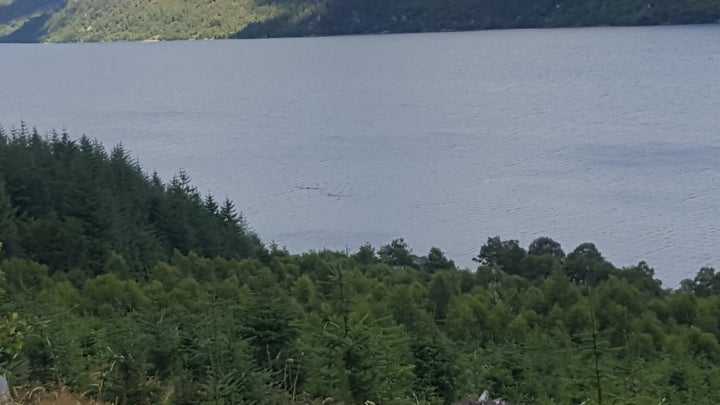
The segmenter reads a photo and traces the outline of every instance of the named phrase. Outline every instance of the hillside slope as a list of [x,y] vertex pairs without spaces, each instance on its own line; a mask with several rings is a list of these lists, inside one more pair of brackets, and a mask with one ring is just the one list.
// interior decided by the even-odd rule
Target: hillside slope
[[102,272],[108,260],[117,254],[122,255],[127,265],[127,275],[142,273],[150,263],[171,257],[176,250],[183,253],[193,251],[204,257],[242,258],[253,257],[262,251],[263,245],[249,229],[231,201],[216,202],[210,197],[203,198],[189,182],[189,176],[182,171],[167,185],[155,175],[147,176],[120,146],[108,152],[99,144],[86,137],[74,142],[65,134],[54,133],[46,138],[23,126],[8,132],[0,128],[0,239],[5,257],[30,259],[49,266],[52,271],[71,271],[83,268],[95,273]]
[[530,27],[590,26],[597,25],[643,25],[717,22],[720,18],[720,0],[653,0],[508,0],[501,2],[486,0],[396,0],[391,2],[376,0],[225,0],[203,1],[173,0],[75,0],[0,0],[0,42],[43,42],[136,40],[155,39],[206,39],[211,38],[331,35],[390,32],[410,32]]
[[582,243],[566,254],[559,242],[547,236],[537,237],[526,249],[516,240],[491,237],[478,249],[476,271],[458,269],[437,246],[420,257],[400,238],[376,249],[367,243],[354,252],[312,251],[295,255],[274,245],[264,248],[228,200],[220,206],[211,196],[203,199],[182,172],[168,184],[147,173],[120,146],[109,150],[86,137],[74,140],[62,132],[44,137],[24,126],[0,133],[0,374],[20,390],[19,403],[154,404],[246,404],[269,405],[348,404],[451,405],[485,390],[514,404],[575,404],[582,403],[645,404],[718,404],[720,396],[720,273],[706,266],[676,290],[664,289],[647,262],[618,269],[591,243]]

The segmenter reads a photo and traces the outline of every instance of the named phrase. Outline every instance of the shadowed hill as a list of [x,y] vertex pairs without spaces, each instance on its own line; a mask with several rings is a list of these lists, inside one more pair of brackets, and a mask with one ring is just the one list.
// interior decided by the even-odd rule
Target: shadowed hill
[[0,6],[0,38],[6,42],[50,41],[54,42],[77,41],[109,41],[113,40],[239,38],[355,34],[390,32],[421,32],[507,28],[560,27],[607,25],[646,25],[707,23],[720,21],[720,0],[649,1],[645,0],[399,0],[392,1],[370,0],[218,0],[210,2],[118,0],[85,0],[77,3],[64,0],[16,0]]
[[32,17],[37,15],[60,10],[66,5],[67,0],[16,0],[8,4],[4,4],[0,5],[0,24],[6,24],[16,19]]
[[34,43],[41,42],[43,38],[47,33],[46,25],[52,14],[41,14],[30,18],[24,22],[20,28],[5,36],[0,36],[0,42],[9,43]]
[[[0,42],[31,43],[42,41],[47,33],[47,24],[53,14],[62,9],[66,4],[68,0],[17,0],[8,4],[0,4]],[[8,26],[14,26],[14,30],[2,29],[3,25]]]
[[289,12],[264,21],[252,23],[234,35],[239,38],[323,35],[364,34],[387,32],[427,32],[453,30],[560,27],[607,25],[651,25],[701,23],[716,22],[720,17],[720,1],[688,1],[681,3],[669,1],[648,2],[637,0],[588,0],[582,1],[528,0],[510,0],[499,2],[468,0],[429,1],[403,0],[391,2],[372,0],[329,0],[317,12],[299,16],[295,13]]

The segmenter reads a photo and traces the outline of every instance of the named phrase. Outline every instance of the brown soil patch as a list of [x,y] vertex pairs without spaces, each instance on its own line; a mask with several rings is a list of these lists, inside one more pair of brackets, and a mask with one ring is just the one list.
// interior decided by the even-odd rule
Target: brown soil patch
[[17,404],[26,405],[101,405],[96,402],[72,393],[65,389],[49,391],[42,387],[37,387],[30,389],[18,389],[16,397]]

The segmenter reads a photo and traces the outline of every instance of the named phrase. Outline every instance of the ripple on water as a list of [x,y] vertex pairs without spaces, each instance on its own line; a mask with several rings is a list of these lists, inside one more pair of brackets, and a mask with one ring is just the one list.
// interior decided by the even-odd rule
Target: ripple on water
[[181,168],[188,171],[200,190],[235,199],[252,226],[266,240],[297,250],[356,247],[367,241],[377,246],[401,236],[422,255],[434,244],[461,265],[475,267],[471,259],[490,235],[519,239],[524,246],[540,234],[555,237],[568,251],[589,240],[615,265],[628,265],[644,259],[672,286],[704,265],[720,265],[717,204],[720,191],[719,86],[715,56],[720,55],[719,26],[697,27],[663,27],[509,31],[260,41],[167,42],[148,49],[141,44],[119,43],[93,45],[0,46],[0,76],[7,77],[0,100],[0,121],[8,127],[22,118],[42,129],[66,128],[74,135],[86,133],[110,145],[122,142],[149,169],[168,179]]

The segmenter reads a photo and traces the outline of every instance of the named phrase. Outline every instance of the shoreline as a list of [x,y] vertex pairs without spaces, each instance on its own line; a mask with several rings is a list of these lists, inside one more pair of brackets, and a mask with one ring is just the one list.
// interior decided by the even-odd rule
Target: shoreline
[[0,44],[40,44],[44,45],[61,44],[81,44],[86,43],[90,44],[105,43],[151,43],[166,42],[199,41],[244,40],[298,39],[313,38],[354,37],[422,34],[442,34],[489,31],[548,30],[586,29],[599,28],[631,28],[664,27],[707,26],[715,25],[720,27],[720,20],[713,22],[681,23],[647,24],[627,25],[612,25],[608,24],[594,25],[552,26],[522,27],[480,28],[468,29],[447,29],[420,31],[393,31],[385,30],[377,32],[324,34],[265,36],[241,36],[237,34],[227,37],[195,38],[177,38],[163,39],[156,35],[143,39],[113,40],[87,40],[67,41],[5,42],[0,39]]

